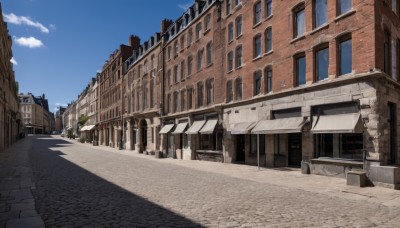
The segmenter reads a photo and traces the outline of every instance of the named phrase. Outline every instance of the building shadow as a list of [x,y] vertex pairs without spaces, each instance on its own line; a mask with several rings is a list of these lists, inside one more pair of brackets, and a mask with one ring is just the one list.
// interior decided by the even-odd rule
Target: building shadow
[[70,142],[59,139],[42,137],[33,139],[31,154],[36,189],[32,190],[36,203],[36,209],[45,222],[46,227],[61,227],[65,226],[78,227],[190,227],[203,227],[203,226],[185,217],[152,202],[140,196],[126,190],[98,176],[63,158],[64,153],[59,150],[54,150],[54,148],[61,147]]

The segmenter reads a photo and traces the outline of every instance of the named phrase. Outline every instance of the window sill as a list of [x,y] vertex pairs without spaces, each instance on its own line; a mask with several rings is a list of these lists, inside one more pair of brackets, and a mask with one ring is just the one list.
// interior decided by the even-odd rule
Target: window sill
[[229,74],[233,72],[233,69],[229,70],[228,70],[227,74]]
[[228,40],[228,44],[229,46],[232,42],[233,44],[233,39],[229,41]]
[[270,20],[273,16],[273,14],[270,15],[263,20],[266,21]]
[[204,36],[208,33],[210,33],[208,32],[212,29],[208,28],[203,34]]
[[273,52],[275,51],[272,50],[268,51],[268,52],[263,55],[266,56],[273,54]]
[[337,16],[334,20],[336,22],[347,17],[352,15],[356,13],[356,10],[352,9],[347,12]]
[[260,19],[260,22],[256,23],[258,24],[253,25],[252,29],[253,28],[254,29],[260,26],[262,22]]
[[213,62],[210,63],[205,67],[208,68],[210,67],[213,66]]
[[240,70],[244,65],[243,64],[240,66],[236,67],[236,70]]
[[290,42],[290,44],[291,44],[300,40],[301,40],[305,38],[305,37],[304,33],[303,35],[292,39]]
[[242,33],[240,34],[235,38],[238,39],[240,38],[244,35]]
[[261,55],[258,56],[252,59],[253,62],[258,61],[256,60],[262,59],[263,56]]
[[309,33],[311,35],[316,33],[320,31],[329,27],[329,24],[325,23],[326,24],[319,26],[321,27],[316,28]]
[[181,47],[180,53],[182,53],[184,51],[184,47]]
[[235,11],[235,12],[241,9],[242,7],[242,3],[240,3],[234,7],[233,11]]
[[230,14],[226,14],[225,19],[229,18],[232,14],[232,12],[228,13]]

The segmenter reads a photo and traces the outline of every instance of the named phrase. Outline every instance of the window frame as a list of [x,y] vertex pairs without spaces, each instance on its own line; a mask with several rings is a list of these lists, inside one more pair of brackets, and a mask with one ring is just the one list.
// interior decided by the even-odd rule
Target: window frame
[[[293,38],[298,38],[304,36],[306,31],[306,16],[305,5],[306,4],[302,3],[292,9],[293,17]],[[303,29],[301,35],[299,32],[299,23],[298,25],[299,19],[299,13],[302,12],[304,13],[302,14],[304,19],[303,20]]]
[[[304,52],[303,52],[294,56],[294,60],[295,80],[295,85],[296,87],[305,85],[307,82],[307,63],[306,56]],[[300,59],[304,58],[302,59],[304,59],[304,83],[300,84],[299,79],[300,79],[299,70],[299,64],[298,64]]]
[[[329,43],[323,43],[314,48],[313,57],[314,55],[314,81],[320,81],[327,80],[329,77],[329,72],[330,62],[329,60],[330,56]],[[327,51],[328,56],[327,61],[327,67],[326,71],[327,73],[326,77],[325,77],[321,79],[319,73],[319,69],[320,63],[319,61],[318,54],[323,51]]]

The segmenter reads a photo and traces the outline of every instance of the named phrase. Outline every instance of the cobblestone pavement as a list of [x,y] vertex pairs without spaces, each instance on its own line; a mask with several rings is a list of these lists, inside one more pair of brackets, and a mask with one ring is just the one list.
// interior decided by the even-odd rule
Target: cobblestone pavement
[[[220,164],[207,162],[191,161],[181,161],[169,159],[158,160],[141,155],[130,156],[125,154],[134,152],[114,152],[60,138],[32,137],[27,140],[33,140],[30,154],[37,188],[33,192],[36,202],[36,208],[43,219],[46,227],[377,227],[397,227],[400,223],[400,205],[389,206],[381,203],[355,197],[353,199],[343,192],[334,194],[314,192],[288,186],[276,185],[266,182],[232,176],[228,170],[235,166],[227,166],[226,172],[213,172],[212,169],[225,169]],[[194,164],[195,168],[189,166],[173,164],[180,162],[184,164]],[[251,172],[253,176],[263,175],[262,172]]]

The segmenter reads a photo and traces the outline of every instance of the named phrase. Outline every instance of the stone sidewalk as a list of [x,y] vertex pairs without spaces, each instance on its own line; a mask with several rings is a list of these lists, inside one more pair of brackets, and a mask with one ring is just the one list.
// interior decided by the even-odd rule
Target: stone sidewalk
[[[158,159],[150,155],[138,154],[132,151],[124,150],[120,150],[104,146],[97,146],[93,148],[114,153],[123,154],[129,156],[144,158],[164,163],[168,163],[189,168],[208,172],[221,174],[237,178],[248,180],[296,189],[300,189],[309,192],[313,192],[347,199],[364,201],[376,203],[388,206],[400,207],[400,191],[377,186],[373,187],[365,187],[363,188],[346,185],[346,179],[342,178],[313,175],[305,175],[301,174],[301,170],[297,168],[277,168],[273,169],[253,166],[245,165],[221,163],[193,160],[181,160],[168,158]],[[77,141],[67,139],[68,141],[81,144],[90,147],[94,147],[90,144],[84,144]]]
[[35,188],[35,185],[32,180],[33,176],[29,155],[29,151],[31,140],[23,139],[3,151],[0,151],[0,227],[12,228],[45,227],[41,218],[37,213],[35,206],[35,201],[30,190]]

